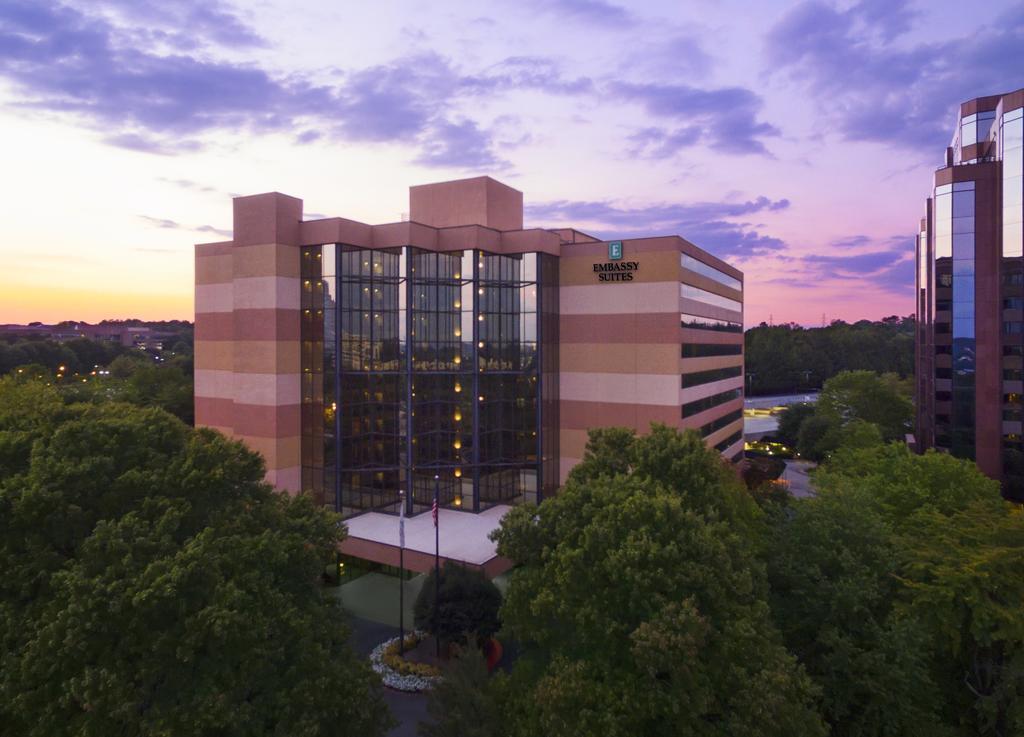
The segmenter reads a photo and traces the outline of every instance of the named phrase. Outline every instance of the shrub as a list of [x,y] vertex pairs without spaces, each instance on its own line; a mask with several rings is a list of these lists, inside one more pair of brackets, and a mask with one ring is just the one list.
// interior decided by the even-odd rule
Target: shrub
[[445,642],[465,642],[467,636],[472,634],[481,640],[491,637],[500,627],[498,613],[501,603],[501,595],[498,589],[484,574],[449,561],[441,571],[439,591],[435,596],[436,580],[433,571],[428,577],[416,601],[414,611],[416,627],[426,631]]

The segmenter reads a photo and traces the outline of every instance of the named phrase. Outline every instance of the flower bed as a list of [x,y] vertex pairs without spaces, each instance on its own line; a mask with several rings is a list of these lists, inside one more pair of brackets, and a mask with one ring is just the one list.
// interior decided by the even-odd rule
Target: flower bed
[[[370,660],[373,670],[380,675],[385,686],[405,692],[418,692],[430,689],[441,680],[440,672],[436,667],[426,663],[418,663],[407,661],[399,655],[399,645],[400,637],[395,637],[385,641],[373,649],[370,655]],[[427,635],[420,631],[415,631],[405,638],[405,650],[414,649]]]

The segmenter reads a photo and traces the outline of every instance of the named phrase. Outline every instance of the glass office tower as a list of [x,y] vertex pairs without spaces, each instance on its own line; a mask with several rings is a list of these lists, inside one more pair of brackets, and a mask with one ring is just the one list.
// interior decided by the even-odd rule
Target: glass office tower
[[409,246],[378,250],[333,244],[302,248],[302,484],[346,516],[370,509],[397,511],[397,489],[407,489],[410,513],[431,506],[436,484],[442,506],[480,511],[496,504],[538,501],[557,487],[558,399],[557,395],[558,261],[553,255],[534,253],[506,255],[477,250],[434,252]]
[[935,173],[934,187],[918,237],[917,280],[919,326],[917,344],[917,441],[920,448],[934,447],[977,462],[983,472],[1002,481],[1005,496],[1024,500],[1024,458],[1021,397],[1024,391],[1024,247],[1022,236],[1024,189],[1024,134],[1024,89],[1013,93],[975,99],[961,105],[951,144],[947,149],[945,165]]

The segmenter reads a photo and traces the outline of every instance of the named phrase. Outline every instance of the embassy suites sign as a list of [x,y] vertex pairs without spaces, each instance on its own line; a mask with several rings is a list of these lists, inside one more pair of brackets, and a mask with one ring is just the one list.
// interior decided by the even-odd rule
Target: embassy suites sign
[[617,282],[632,281],[635,273],[639,270],[639,262],[633,261],[622,261],[623,250],[621,240],[608,243],[608,262],[593,264],[593,271],[598,274],[598,280],[602,282]]

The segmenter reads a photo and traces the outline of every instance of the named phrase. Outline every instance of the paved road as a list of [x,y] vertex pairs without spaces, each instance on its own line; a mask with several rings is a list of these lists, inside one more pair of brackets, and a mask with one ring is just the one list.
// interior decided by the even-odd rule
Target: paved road
[[[389,737],[417,737],[417,724],[427,718],[426,704],[427,698],[424,694],[409,694],[385,688],[383,692],[384,699],[399,725],[389,732]],[[363,657],[368,657],[371,650],[385,639],[398,635],[398,628],[364,619],[349,616],[349,621],[352,629],[351,642],[356,652]]]
[[786,468],[781,478],[789,483],[789,491],[795,496],[793,497],[802,498],[815,495],[808,472],[815,467],[814,463],[808,461],[796,460],[788,460],[786,463]]

